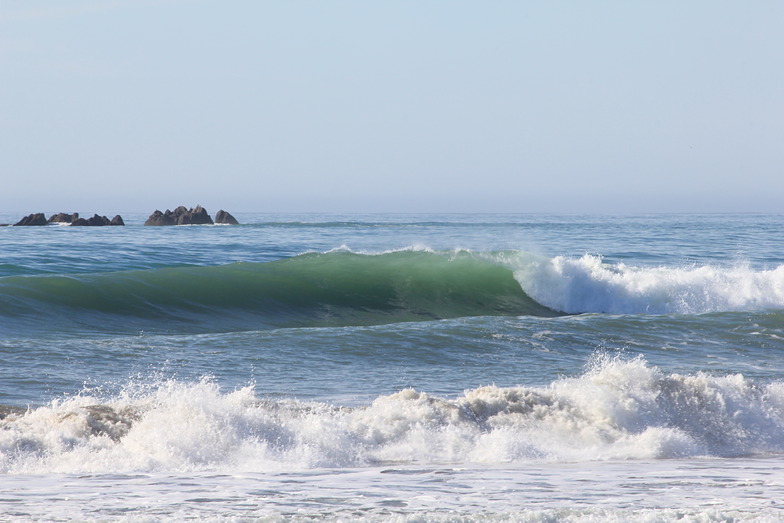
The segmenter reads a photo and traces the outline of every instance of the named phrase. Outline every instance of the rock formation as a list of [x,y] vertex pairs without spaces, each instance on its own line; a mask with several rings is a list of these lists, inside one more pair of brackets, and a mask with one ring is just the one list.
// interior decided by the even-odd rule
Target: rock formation
[[58,213],[53,215],[48,219],[48,223],[72,223],[79,218],[79,213],[68,214],[66,213]]
[[168,209],[165,214],[159,210],[155,210],[145,222],[144,225],[147,226],[159,226],[176,225],[173,215]]
[[35,213],[27,216],[23,218],[19,222],[14,225],[16,226],[32,226],[47,225],[47,219],[43,213]]
[[205,209],[198,204],[194,209],[187,210],[182,206],[178,207],[175,212],[179,211],[178,220],[178,225],[197,224],[213,224],[214,222]]
[[168,210],[164,213],[157,209],[144,223],[145,226],[187,225],[208,224],[213,224],[214,222],[205,209],[198,204],[195,208],[187,209],[183,206],[179,206],[173,211]]
[[111,221],[105,216],[100,216],[96,214],[89,219],[79,218],[71,222],[71,226],[111,226],[109,225],[117,226],[124,225],[121,215],[116,215]]
[[105,216],[95,215],[89,219],[79,218],[79,213],[67,214],[69,213],[58,213],[53,215],[47,220],[43,213],[35,213],[27,216],[14,225],[18,226],[45,225],[52,223],[65,223],[74,226],[101,226],[110,225],[121,226],[125,225],[121,215],[116,215],[111,221]]
[[216,214],[215,219],[215,223],[220,224],[239,225],[239,222],[229,213],[223,210],[219,210]]

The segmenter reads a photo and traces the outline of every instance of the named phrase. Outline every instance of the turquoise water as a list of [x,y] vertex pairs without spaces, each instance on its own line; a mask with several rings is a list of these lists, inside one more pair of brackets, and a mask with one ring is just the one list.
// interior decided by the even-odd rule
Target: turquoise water
[[[125,228],[0,227],[0,426],[0,482],[26,478],[21,493],[0,503],[23,519],[48,518],[59,510],[78,518],[91,516],[69,501],[48,501],[52,513],[30,508],[30,502],[46,500],[46,486],[62,477],[74,482],[74,500],[108,476],[119,505],[155,506],[156,518],[308,517],[438,520],[458,515],[513,520],[625,520],[635,509],[653,521],[680,513],[697,520],[784,518],[774,500],[781,499],[784,436],[784,217],[779,215],[657,215],[629,216],[465,215],[280,215],[235,213],[241,226],[142,227],[145,215],[124,214]],[[673,486],[673,467],[699,471],[690,480],[704,500],[695,506],[687,494],[647,502],[634,475],[653,470],[652,484]],[[235,487],[247,492],[247,511],[236,512],[236,498],[198,502],[175,495],[194,482],[205,490]],[[754,497],[738,485],[720,490],[714,476],[753,475]],[[531,494],[532,469],[539,469],[554,488]],[[579,491],[567,470],[592,477],[591,489]],[[308,503],[285,489],[286,474],[293,474]],[[155,482],[172,496],[170,503],[153,501]],[[442,472],[453,480],[421,497]],[[125,518],[124,513],[97,507],[94,517]],[[479,491],[491,493],[497,503],[489,506],[472,497]],[[509,482],[529,485],[523,504]],[[356,496],[372,494],[378,501],[356,504]],[[379,478],[395,476],[386,493]],[[20,217],[0,215],[0,222],[14,222]],[[567,485],[573,494],[563,496],[557,487]]]

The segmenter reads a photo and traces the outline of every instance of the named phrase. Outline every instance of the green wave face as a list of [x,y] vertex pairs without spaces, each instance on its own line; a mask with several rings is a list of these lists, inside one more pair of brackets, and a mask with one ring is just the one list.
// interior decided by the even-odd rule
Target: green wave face
[[7,323],[52,321],[121,330],[155,328],[166,323],[168,329],[203,332],[237,329],[247,330],[286,327],[363,325],[487,315],[527,315],[552,316],[554,312],[536,303],[523,292],[510,269],[469,253],[447,255],[428,252],[402,251],[377,255],[366,255],[347,252],[308,254],[267,263],[238,263],[221,266],[178,268],[71,276],[11,277],[0,280],[0,321]]

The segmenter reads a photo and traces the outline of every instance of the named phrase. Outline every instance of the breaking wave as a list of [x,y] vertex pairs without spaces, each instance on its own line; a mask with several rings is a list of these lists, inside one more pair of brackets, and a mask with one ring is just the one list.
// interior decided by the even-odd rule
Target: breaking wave
[[683,458],[704,456],[725,457],[778,454],[784,452],[784,382],[756,383],[740,375],[668,374],[638,358],[633,360],[598,356],[582,376],[557,380],[545,387],[484,387],[466,391],[460,398],[448,399],[409,389],[377,398],[370,404],[352,408],[322,403],[263,398],[250,386],[225,393],[208,378],[195,383],[166,381],[148,385],[130,384],[117,396],[108,399],[89,392],[27,410],[6,408],[0,420],[0,472],[5,473],[119,473],[145,471],[179,472],[228,470],[273,471],[327,467],[357,467],[394,464],[507,463]]
[[474,253],[466,251],[442,252],[411,249],[378,254],[362,254],[343,250],[307,254],[264,263],[235,263],[218,266],[176,267],[131,271],[63,275],[11,276],[0,279],[0,330],[13,327],[15,333],[26,325],[35,330],[49,327],[61,331],[76,328],[125,333],[143,330],[165,332],[211,332],[296,327],[369,325],[475,316],[551,316],[580,313],[647,314],[688,314],[784,308],[784,266],[764,271],[742,266],[639,267],[606,263],[598,256],[542,258],[525,252]]
[[577,259],[559,256],[551,259],[534,259],[527,256],[515,269],[515,276],[527,294],[544,306],[566,313],[658,314],[663,313],[690,314],[784,308],[784,265],[768,270],[754,270],[747,266],[725,267],[706,265],[695,265],[683,267],[634,267],[623,263],[613,264],[605,263],[600,256],[586,255]]

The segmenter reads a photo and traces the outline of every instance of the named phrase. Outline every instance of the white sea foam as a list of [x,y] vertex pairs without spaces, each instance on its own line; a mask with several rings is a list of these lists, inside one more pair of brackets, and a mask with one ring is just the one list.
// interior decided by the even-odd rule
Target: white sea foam
[[343,244],[338,247],[326,251],[325,254],[342,253],[355,254],[369,256],[381,256],[389,254],[394,254],[404,252],[417,252],[434,253],[435,251],[430,247],[424,244],[413,244],[397,248],[387,249],[379,251],[371,250],[354,249],[345,244]]
[[570,313],[586,313],[590,312],[619,314],[634,313],[697,313],[784,308],[784,265],[771,270],[753,270],[747,266],[721,267],[708,265],[681,267],[639,267],[605,263],[600,256],[585,255],[576,259],[559,256],[551,259],[522,257],[512,265],[517,279],[526,293],[540,303],[555,310]]
[[781,521],[782,462],[772,459],[714,462],[707,470],[702,460],[664,460],[657,462],[570,463],[541,466],[399,466],[298,472],[214,474],[210,473],[107,475],[0,475],[3,514],[17,521],[186,521],[376,521],[405,523],[424,522],[598,522],[774,522]]
[[0,470],[4,473],[123,473],[143,471],[178,471],[244,470],[253,471],[309,470],[320,467],[360,467],[382,463],[515,463],[674,458],[680,457],[773,454],[784,453],[784,383],[757,384],[739,375],[722,376],[665,374],[641,359],[625,360],[599,357],[583,376],[554,381],[548,388],[489,386],[467,391],[463,396],[451,400],[408,389],[376,400],[365,407],[345,408],[321,403],[259,399],[251,386],[225,393],[213,382],[183,383],[170,380],[148,388],[129,387],[118,397],[107,399],[84,394],[0,420]]

